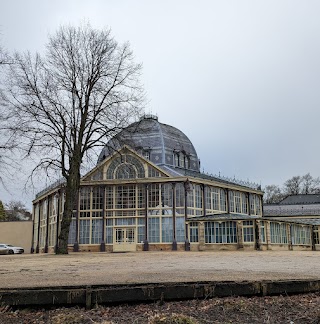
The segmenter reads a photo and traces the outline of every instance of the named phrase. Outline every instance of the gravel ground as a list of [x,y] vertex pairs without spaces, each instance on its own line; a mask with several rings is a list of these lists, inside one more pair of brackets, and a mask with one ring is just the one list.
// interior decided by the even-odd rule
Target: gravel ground
[[[305,251],[301,252],[289,251],[260,251],[236,252],[151,252],[129,253],[73,253],[61,256],[49,254],[0,256],[0,288],[8,288],[53,286],[92,285],[126,283],[146,283],[221,280],[225,281],[307,279],[320,279],[320,252]],[[224,323],[297,323],[320,324],[320,293],[290,296],[254,297],[250,298],[240,297],[217,298],[202,300],[197,300],[114,306],[100,305],[90,311],[77,307],[45,309],[14,309],[0,303],[0,324],[23,323],[49,323],[56,324],[95,323],[114,324],[118,323],[181,324]]]
[[144,304],[109,306],[98,306],[91,310],[87,310],[78,307],[66,308],[60,308],[48,310],[40,309],[23,309],[15,310],[8,307],[0,307],[0,324],[30,323],[45,324],[90,324],[95,323],[112,324],[127,324],[131,323],[136,324],[169,324],[240,323],[260,323],[316,324],[320,324],[320,294],[306,294],[304,295],[261,297],[243,298],[245,297],[230,298],[216,298],[204,300],[197,300]]
[[108,284],[140,283],[179,282],[206,281],[279,280],[292,279],[320,279],[320,256],[319,251],[253,251],[243,252],[237,251],[235,252],[147,252],[125,253],[72,253],[68,255],[41,254],[33,255],[0,255],[0,288],[38,287],[47,286],[99,285]]

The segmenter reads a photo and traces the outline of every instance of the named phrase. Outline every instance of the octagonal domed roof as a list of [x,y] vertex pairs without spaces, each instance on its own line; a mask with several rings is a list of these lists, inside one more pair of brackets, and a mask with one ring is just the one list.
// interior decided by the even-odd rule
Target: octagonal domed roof
[[194,170],[199,172],[199,160],[195,148],[187,136],[183,132],[176,128],[159,122],[157,117],[153,115],[145,115],[137,122],[130,125],[109,141],[102,150],[98,159],[98,164],[111,154],[124,145],[127,145],[140,154],[146,157],[152,162],[159,166],[164,165],[171,167]]

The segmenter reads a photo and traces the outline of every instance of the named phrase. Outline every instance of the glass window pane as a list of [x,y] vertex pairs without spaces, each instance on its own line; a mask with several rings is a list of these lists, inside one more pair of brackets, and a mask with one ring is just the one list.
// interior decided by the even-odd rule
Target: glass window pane
[[101,219],[92,219],[92,231],[91,240],[91,244],[97,244],[101,243],[102,236],[103,220]]
[[148,241],[151,243],[159,243],[160,241],[160,226],[159,217],[150,217],[148,220]]
[[90,220],[80,220],[80,232],[79,243],[82,244],[89,244],[90,236]]
[[166,243],[174,241],[173,240],[173,224],[172,217],[162,217],[162,242]]
[[176,217],[176,241],[179,242],[185,242],[185,218],[183,217]]

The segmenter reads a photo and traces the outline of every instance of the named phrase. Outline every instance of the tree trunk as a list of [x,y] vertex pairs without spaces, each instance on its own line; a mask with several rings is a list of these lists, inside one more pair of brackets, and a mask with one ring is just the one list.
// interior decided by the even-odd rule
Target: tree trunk
[[73,157],[71,161],[70,173],[69,173],[65,189],[65,195],[64,210],[62,219],[61,224],[61,228],[58,240],[58,244],[56,254],[68,254],[68,240],[70,224],[73,216],[73,211],[79,190],[80,184],[80,165],[79,158]]

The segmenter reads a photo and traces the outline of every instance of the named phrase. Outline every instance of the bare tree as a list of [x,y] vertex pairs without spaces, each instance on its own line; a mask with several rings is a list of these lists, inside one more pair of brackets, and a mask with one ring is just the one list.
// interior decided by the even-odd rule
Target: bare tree
[[13,64],[13,63],[7,51],[7,49],[6,51],[0,43],[0,66]]
[[296,195],[297,194],[312,194],[319,193],[320,189],[320,179],[318,178],[314,178],[309,174],[311,173],[308,173],[303,176],[295,176],[290,179],[287,180],[284,184],[284,193]]
[[6,56],[2,46],[0,44],[0,65],[2,65],[6,63],[6,59],[5,58]]
[[279,203],[285,197],[284,193],[282,193],[280,188],[276,185],[267,185],[264,189],[264,203],[268,204],[272,204]]
[[288,195],[296,195],[301,193],[301,189],[302,177],[298,176],[295,176],[290,179],[287,180],[284,184],[284,193]]
[[318,176],[318,178],[314,178],[309,174],[311,173],[307,173],[307,174],[301,177],[301,187],[302,185],[301,192],[303,194],[315,194],[320,192],[320,180]]
[[282,190],[281,190],[279,186],[275,185],[267,185],[264,189],[265,194],[264,195],[264,203],[269,204],[278,203],[288,195],[307,194],[320,194],[320,178],[314,178],[308,173],[303,176],[295,176],[287,180],[284,184]]
[[[5,189],[5,180],[3,176],[5,174],[7,175],[11,172],[8,170],[10,165],[14,163],[9,155],[15,146],[15,143],[8,138],[1,136],[0,139],[0,185],[1,183]],[[7,65],[12,63],[9,58],[8,54],[0,44],[0,81],[2,81],[4,78],[3,74],[5,65]],[[0,109],[0,120],[3,124],[6,122],[5,117]],[[0,85],[0,104],[2,103],[3,95],[2,88]]]
[[52,169],[58,170],[65,179],[65,202],[57,253],[68,254],[67,243],[73,208],[80,184],[80,169],[86,158],[97,145],[101,145],[130,123],[140,113],[144,97],[143,90],[139,82],[142,64],[135,64],[132,52],[128,43],[120,45],[111,37],[110,30],[95,30],[88,23],[77,28],[70,26],[61,27],[54,35],[50,36],[45,56],[26,54],[14,54],[14,64],[9,66],[10,79],[7,86],[5,114],[8,122],[1,128],[14,139],[19,139],[19,144],[29,155],[37,152],[41,159],[35,168],[48,171]]

